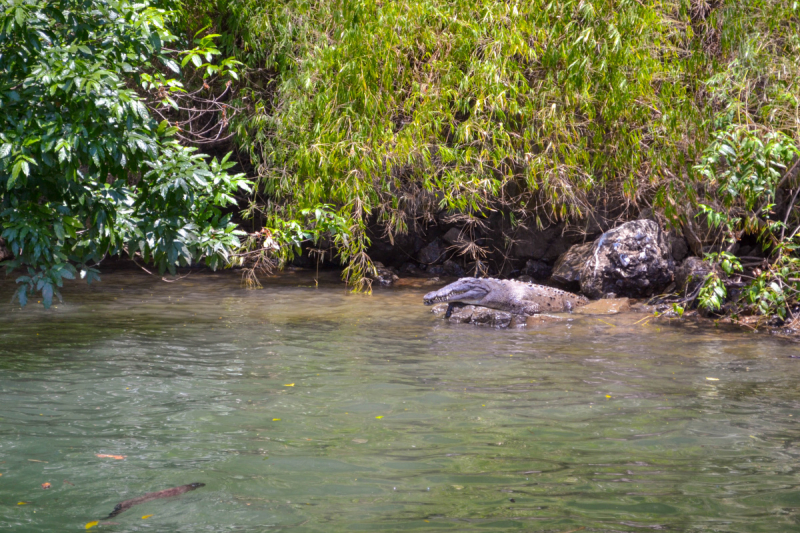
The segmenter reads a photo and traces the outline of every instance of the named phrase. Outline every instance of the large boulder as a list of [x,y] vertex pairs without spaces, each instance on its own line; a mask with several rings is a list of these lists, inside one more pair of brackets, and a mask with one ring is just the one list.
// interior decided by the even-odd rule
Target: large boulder
[[692,294],[705,280],[706,276],[715,270],[714,266],[708,262],[696,257],[688,257],[675,269],[675,281],[677,289],[682,293],[686,295]]
[[551,262],[556,260],[559,256],[569,249],[570,245],[575,242],[575,237],[565,237],[563,224],[556,224],[542,229],[518,228],[515,232],[513,238],[512,256],[521,259],[527,259],[542,260]]
[[456,245],[464,243],[466,241],[462,235],[462,229],[455,227],[453,227],[446,232],[442,237],[448,244],[452,245]]
[[594,243],[586,243],[572,246],[571,248],[560,256],[553,267],[552,280],[564,286],[568,286],[580,283],[583,270],[592,253]]
[[460,278],[465,276],[465,271],[463,267],[459,264],[454,261],[450,260],[446,260],[442,265],[444,272],[445,276],[456,277]]
[[689,247],[687,242],[683,235],[674,229],[669,235],[670,247],[673,260],[677,262],[681,261],[689,255]]
[[432,265],[440,263],[445,259],[446,251],[446,247],[440,238],[436,238],[436,239],[421,249],[417,254],[417,259],[421,264],[428,265]]
[[582,271],[580,283],[582,292],[591,298],[598,298],[612,296],[645,297],[658,293],[673,282],[675,266],[671,254],[668,234],[662,230],[657,223],[651,220],[637,220],[624,224],[605,233],[595,241],[588,259]]

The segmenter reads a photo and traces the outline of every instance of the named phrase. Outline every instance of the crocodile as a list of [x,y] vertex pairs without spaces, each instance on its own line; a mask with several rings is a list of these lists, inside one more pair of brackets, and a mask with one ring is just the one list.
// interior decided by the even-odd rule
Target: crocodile
[[449,318],[454,307],[458,305],[476,305],[508,312],[518,315],[532,315],[544,312],[565,312],[588,303],[588,298],[565,291],[546,286],[513,280],[502,280],[491,278],[475,278],[469,277],[460,279],[436,291],[430,292],[424,296],[424,305],[432,305],[438,303],[449,303],[445,318]]
[[142,496],[124,501],[116,505],[113,511],[105,518],[110,518],[114,517],[136,505],[156,499],[174,497],[196,489],[206,485],[203,483],[192,483],[186,485],[175,487],[161,491],[148,493]]

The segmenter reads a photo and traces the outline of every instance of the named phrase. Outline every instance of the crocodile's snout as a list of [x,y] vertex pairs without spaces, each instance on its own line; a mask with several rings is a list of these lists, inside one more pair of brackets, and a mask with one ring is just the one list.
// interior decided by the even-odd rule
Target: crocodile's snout
[[428,306],[432,305],[438,302],[442,301],[447,297],[443,296],[439,296],[438,293],[440,291],[434,291],[426,294],[423,298],[424,304]]

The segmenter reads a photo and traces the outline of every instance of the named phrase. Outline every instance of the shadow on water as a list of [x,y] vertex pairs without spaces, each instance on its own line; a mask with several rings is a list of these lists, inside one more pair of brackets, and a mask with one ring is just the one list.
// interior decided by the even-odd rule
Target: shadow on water
[[[77,530],[109,513],[119,501],[195,481],[207,486],[174,499],[149,501],[96,527],[111,531],[496,531],[798,531],[800,431],[795,420],[800,414],[797,347],[765,336],[584,316],[525,330],[489,330],[439,321],[420,303],[425,288],[378,290],[372,295],[353,295],[332,278],[316,285],[308,276],[288,273],[255,290],[243,290],[237,274],[195,274],[179,283],[167,284],[132,270],[106,275],[101,285],[66,287],[64,303],[49,311],[4,305],[0,323],[0,528],[16,531]],[[0,301],[10,298],[13,282],[0,283]]]

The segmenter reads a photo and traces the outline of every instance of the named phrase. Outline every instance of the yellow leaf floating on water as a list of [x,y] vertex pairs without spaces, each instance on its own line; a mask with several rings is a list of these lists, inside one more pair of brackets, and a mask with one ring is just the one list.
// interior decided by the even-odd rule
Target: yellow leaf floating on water
[[91,521],[93,522],[89,522],[85,525],[85,529],[87,529],[87,530],[98,525],[99,523],[99,521]]
[[604,396],[607,398],[611,398],[613,396],[609,395]]
[[709,381],[719,381],[719,379],[717,378],[709,377],[704,378]]
[[141,517],[144,520],[149,518],[153,516],[152,514],[148,514],[150,515],[145,515]]
[[281,419],[279,418],[274,418],[271,420],[276,421],[281,421]]
[[384,417],[381,415],[379,416],[374,417],[377,419],[381,419]]
[[295,385],[295,383],[291,383],[289,384],[285,384],[282,386],[289,387],[294,387]]
[[21,501],[16,505],[26,505],[30,503],[31,502]]

